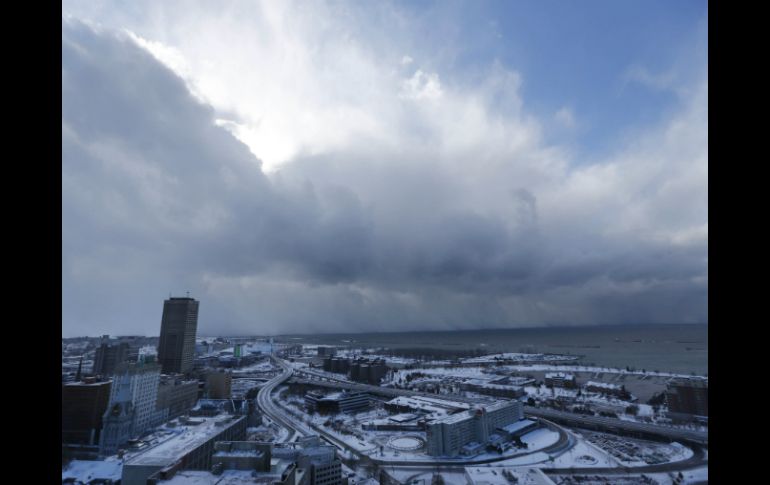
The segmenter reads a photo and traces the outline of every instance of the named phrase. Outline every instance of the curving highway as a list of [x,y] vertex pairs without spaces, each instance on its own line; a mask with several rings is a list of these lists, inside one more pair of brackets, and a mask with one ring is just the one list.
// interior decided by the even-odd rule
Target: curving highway
[[[352,452],[363,460],[379,466],[392,466],[412,468],[441,466],[447,471],[456,468],[461,471],[465,466],[484,463],[489,464],[511,458],[496,457],[492,459],[464,461],[460,463],[456,460],[380,460],[361,453],[333,435],[321,430],[308,428],[286,413],[283,409],[272,402],[271,393],[279,385],[285,382],[296,373],[311,378],[333,381],[326,383],[313,380],[312,384],[325,385],[372,392],[388,395],[422,395],[431,397],[478,403],[478,399],[449,395],[439,395],[399,389],[387,388],[357,383],[306,370],[296,371],[280,358],[270,357],[284,370],[281,374],[270,380],[259,392],[257,397],[259,406],[267,416],[280,425],[289,430],[288,440],[295,435],[320,435]],[[610,418],[587,416],[547,409],[536,408],[525,406],[525,413],[540,417],[548,427],[560,432],[560,439],[552,445],[536,451],[556,455],[573,445],[572,439],[559,428],[546,420],[566,422],[608,430],[618,430],[652,434],[690,442],[708,444],[708,433],[699,432],[626,421]],[[629,467],[595,468],[572,467],[568,468],[542,468],[546,474],[574,474],[585,473],[608,474],[649,473],[661,472],[682,471],[708,465],[708,460],[700,447],[696,443],[693,447],[694,455],[688,459],[664,464]]]
[[[524,414],[549,419],[561,423],[578,427],[586,427],[614,432],[620,431],[630,433],[635,433],[653,436],[661,436],[671,440],[678,440],[694,442],[703,445],[708,445],[708,432],[689,430],[684,429],[631,421],[626,421],[615,418],[582,415],[569,412],[550,409],[533,407],[524,405]],[[480,399],[453,395],[440,395],[408,390],[382,387],[352,382],[348,380],[330,377],[321,373],[303,369],[296,373],[310,378],[323,379],[336,383],[335,387],[339,387],[370,392],[390,396],[424,396],[478,404]],[[316,381],[314,384],[325,385]]]
[[276,387],[290,378],[293,374],[293,369],[280,359],[271,356],[271,360],[276,363],[283,369],[282,373],[269,380],[260,390],[257,395],[257,403],[262,412],[274,422],[288,430],[288,433],[284,441],[290,441],[297,434],[304,436],[316,434],[306,428],[301,424],[295,422],[288,416],[272,401],[271,394]]

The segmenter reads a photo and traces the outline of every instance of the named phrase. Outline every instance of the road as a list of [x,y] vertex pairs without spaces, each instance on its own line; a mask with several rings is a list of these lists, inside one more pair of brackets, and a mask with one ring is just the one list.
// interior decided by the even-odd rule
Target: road
[[[430,460],[401,460],[397,461],[379,460],[360,453],[330,433],[318,429],[311,430],[300,424],[271,401],[270,394],[275,387],[297,374],[317,379],[322,378],[330,382],[313,380],[312,384],[358,390],[394,396],[401,395],[420,395],[466,402],[480,403],[478,399],[452,395],[439,395],[399,389],[387,388],[357,383],[311,371],[294,369],[280,359],[274,358],[275,362],[283,368],[284,372],[267,383],[258,394],[259,405],[269,417],[290,430],[290,435],[297,433],[304,435],[318,434],[358,455],[363,463],[367,461],[382,467],[403,467],[414,468],[439,466],[446,471],[454,470],[461,471],[467,466],[477,464],[489,464],[507,459],[502,457],[476,461],[472,460],[464,461],[460,464],[455,460],[450,461]],[[551,446],[537,451],[557,455],[572,446],[571,438],[565,441],[566,434],[557,427],[545,420],[565,420],[610,430],[625,429],[631,431],[669,436],[676,435],[681,440],[695,442],[707,441],[707,433],[697,432],[624,421],[612,418],[586,416],[547,409],[524,406],[525,413],[538,417],[553,429],[560,432],[560,439]],[[688,459],[670,463],[630,467],[543,468],[544,472],[550,474],[622,474],[671,472],[682,471],[707,465],[708,461],[701,447],[696,444],[693,447],[694,455]]]
[[284,441],[290,441],[297,434],[304,436],[315,434],[304,426],[298,423],[289,416],[273,402],[271,396],[272,391],[278,386],[290,378],[293,374],[293,369],[280,359],[271,356],[271,359],[283,369],[282,373],[269,380],[259,391],[257,395],[257,402],[262,412],[274,422],[285,428],[289,431]]
[[704,445],[708,445],[708,432],[697,431],[622,420],[614,418],[595,416],[587,416],[564,411],[542,408],[537,408],[529,406],[524,406],[524,412],[529,415],[549,419],[563,424],[611,431],[653,436],[661,436],[674,441],[688,441]]

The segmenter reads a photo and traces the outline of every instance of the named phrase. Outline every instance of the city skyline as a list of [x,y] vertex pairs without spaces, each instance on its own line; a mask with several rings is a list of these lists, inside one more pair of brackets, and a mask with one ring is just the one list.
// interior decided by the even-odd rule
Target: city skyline
[[550,2],[522,3],[389,2],[367,6],[354,3],[224,2],[221,8],[204,3],[138,2],[127,5],[64,1],[62,24],[62,334],[66,337],[85,335],[158,335],[158,304],[167,294],[189,292],[202,302],[199,335],[266,335],[643,323],[708,323],[708,11],[706,2],[587,2],[579,7]]

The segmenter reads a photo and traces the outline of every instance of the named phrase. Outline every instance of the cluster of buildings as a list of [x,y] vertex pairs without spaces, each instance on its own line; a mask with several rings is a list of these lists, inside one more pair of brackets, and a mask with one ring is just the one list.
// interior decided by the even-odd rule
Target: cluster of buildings
[[322,444],[317,436],[305,437],[297,442],[281,444],[267,442],[245,441],[245,416],[220,415],[216,416],[174,421],[155,433],[157,437],[151,446],[128,451],[122,460],[111,460],[95,462],[77,461],[71,463],[62,473],[62,483],[120,483],[124,485],[240,485],[246,483],[260,483],[278,485],[341,485],[347,482],[342,473],[342,465],[334,446]]
[[112,340],[105,335],[96,349],[92,371],[89,376],[83,376],[82,359],[74,380],[62,380],[62,446],[71,456],[93,458],[110,454],[170,419],[189,413],[201,396],[222,399],[230,398],[231,375],[218,371],[206,373],[203,380],[193,374],[193,366],[199,302],[190,297],[170,298],[164,302],[157,356],[140,352],[146,338]]
[[458,384],[459,390],[472,392],[480,394],[511,399],[518,399],[526,394],[523,386],[533,382],[534,380],[521,377],[502,376],[490,379],[468,379]]
[[[323,370],[329,372],[347,374],[352,381],[376,385],[380,384],[381,380],[387,375],[389,369],[384,359],[371,359],[361,358],[353,359],[338,357],[331,355],[325,355],[323,359]],[[319,347],[319,353],[321,348],[326,349],[330,347]]]
[[623,386],[611,383],[588,381],[585,385],[586,391],[593,392],[616,397],[623,399],[630,398],[630,395]]
[[[195,358],[193,365],[195,369],[220,368],[239,368],[252,365],[264,359],[271,352],[268,345],[259,346],[259,350],[247,347],[242,344],[229,345],[225,344],[212,345],[208,344],[199,344],[196,348],[197,353],[204,354]],[[225,345],[224,349],[217,347],[221,347]]]
[[470,409],[471,405],[467,403],[423,396],[398,396],[383,404],[383,408],[393,414],[384,419],[373,419],[362,424],[362,429],[381,431],[425,431],[430,423],[449,415],[464,412]]

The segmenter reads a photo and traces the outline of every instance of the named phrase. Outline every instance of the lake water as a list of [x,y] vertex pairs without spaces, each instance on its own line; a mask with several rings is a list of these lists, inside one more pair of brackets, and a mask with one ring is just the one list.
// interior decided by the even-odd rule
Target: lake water
[[704,375],[708,374],[708,325],[622,325],[606,326],[478,330],[466,331],[332,334],[283,336],[280,340],[314,344],[363,347],[414,348],[436,348],[469,350],[481,348],[491,353],[502,352],[526,352],[582,355],[581,364],[624,368],[628,366],[638,369]]

